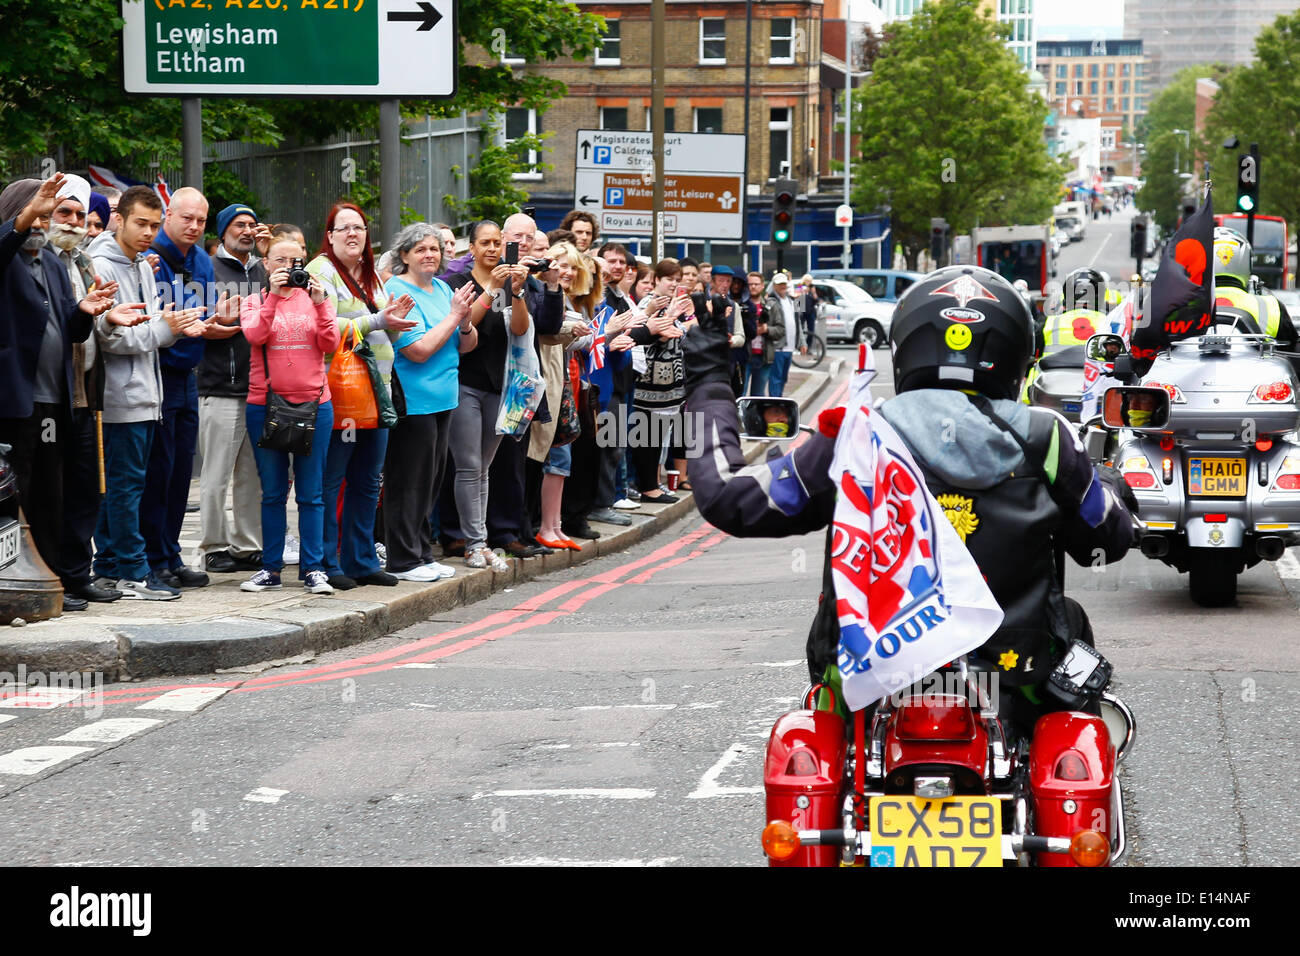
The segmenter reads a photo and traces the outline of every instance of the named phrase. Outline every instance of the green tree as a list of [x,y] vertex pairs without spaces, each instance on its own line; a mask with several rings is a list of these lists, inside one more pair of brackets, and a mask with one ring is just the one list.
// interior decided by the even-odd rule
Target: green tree
[[1228,210],[1235,199],[1235,155],[1218,148],[1229,136],[1237,135],[1242,143],[1241,153],[1247,151],[1251,142],[1258,142],[1261,156],[1260,213],[1283,216],[1293,227],[1300,222],[1300,11],[1281,17],[1260,32],[1255,43],[1255,59],[1250,65],[1234,68],[1220,79],[1220,89],[1206,121],[1206,140],[1215,147],[1215,166],[1225,171],[1214,178],[1220,183],[1221,209]]
[[[1197,174],[1195,157],[1207,155],[1204,145],[1195,134],[1195,87],[1197,78],[1216,75],[1221,69],[1211,65],[1199,65],[1181,69],[1151,102],[1147,113],[1140,125],[1139,137],[1146,147],[1146,158],[1142,165],[1144,184],[1135,197],[1137,207],[1150,214],[1155,222],[1167,233],[1173,230],[1181,213],[1181,205],[1191,179],[1181,176],[1182,172]],[[1188,135],[1173,133],[1175,129],[1188,130]]]
[[1065,169],[1048,155],[1042,134],[1048,109],[1041,97],[1030,91],[1026,74],[1004,43],[1005,31],[970,0],[942,0],[926,4],[909,22],[893,24],[873,60],[873,72],[854,101],[854,129],[860,136],[860,159],[855,162],[854,203],[864,209],[889,205],[895,241],[901,244],[910,267],[915,267],[918,253],[927,246],[931,216],[945,217],[955,233],[967,232],[976,224],[1041,222],[1050,215]]

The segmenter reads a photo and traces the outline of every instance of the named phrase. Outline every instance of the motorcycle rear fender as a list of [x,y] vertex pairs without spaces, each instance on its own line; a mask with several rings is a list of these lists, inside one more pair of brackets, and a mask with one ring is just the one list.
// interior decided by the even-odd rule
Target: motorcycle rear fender
[[[1070,838],[1082,829],[1096,829],[1105,834],[1113,846],[1118,831],[1112,790],[1117,784],[1114,774],[1114,753],[1106,724],[1101,717],[1078,712],[1052,712],[1040,718],[1035,727],[1030,750],[1029,769],[1035,833],[1041,836]],[[1058,779],[1058,762],[1069,753],[1077,754],[1086,770],[1087,780]],[[1038,866],[1074,866],[1069,854],[1042,853],[1037,856]]]
[[[767,747],[764,771],[767,821],[785,820],[797,830],[834,829],[842,827],[843,789],[846,781],[845,764],[848,743],[844,721],[837,714],[826,711],[798,710],[781,716],[773,726]],[[786,861],[768,860],[771,866],[834,866],[838,864],[838,848],[831,846],[811,846],[802,848]],[[792,774],[792,759],[799,751],[811,755],[814,773],[809,775]]]
[[1207,523],[1202,516],[1190,517],[1186,523],[1187,543],[1190,548],[1203,548],[1217,550],[1228,550],[1242,547],[1245,530],[1245,524],[1240,518],[1230,517],[1224,522]]

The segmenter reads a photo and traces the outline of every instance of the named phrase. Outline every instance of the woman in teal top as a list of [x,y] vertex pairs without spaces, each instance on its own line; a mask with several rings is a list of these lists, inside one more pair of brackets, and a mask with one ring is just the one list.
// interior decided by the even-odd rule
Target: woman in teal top
[[[382,428],[365,429],[350,427],[331,437],[323,481],[324,519],[324,562],[331,586],[344,591],[360,584],[397,585],[397,578],[381,570],[375,548],[375,520],[389,431]],[[415,303],[407,294],[390,302],[376,272],[366,217],[356,205],[340,201],[330,209],[321,253],[307,265],[307,271],[319,278],[334,304],[342,340],[350,339],[348,327],[354,323],[373,350],[385,388],[389,388],[394,357],[392,341],[416,325],[407,315]],[[341,520],[336,518],[339,490],[346,483]]]
[[391,298],[409,295],[416,304],[408,316],[416,325],[396,339],[394,366],[406,397],[407,414],[390,433],[385,470],[384,528],[389,572],[399,579],[426,582],[454,575],[454,569],[433,559],[429,522],[441,484],[447,453],[450,417],[459,400],[459,355],[477,347],[478,333],[469,316],[475,290],[468,284],[454,293],[436,274],[442,269],[442,239],[440,230],[424,222],[405,227],[393,240],[393,275],[385,286]]

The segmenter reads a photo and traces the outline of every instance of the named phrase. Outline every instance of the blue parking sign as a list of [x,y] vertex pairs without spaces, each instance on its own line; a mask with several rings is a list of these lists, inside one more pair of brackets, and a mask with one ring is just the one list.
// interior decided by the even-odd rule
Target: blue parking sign
[[608,187],[606,190],[605,207],[624,206],[624,189],[620,187]]
[[596,146],[594,149],[594,164],[610,164],[612,159],[612,152],[610,146]]

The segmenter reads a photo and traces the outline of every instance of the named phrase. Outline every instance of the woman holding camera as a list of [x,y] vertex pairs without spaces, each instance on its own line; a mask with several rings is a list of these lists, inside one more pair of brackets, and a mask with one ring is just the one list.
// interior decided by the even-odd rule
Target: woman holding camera
[[[468,567],[508,571],[511,566],[487,547],[486,523],[489,467],[501,439],[495,428],[504,382],[504,369],[509,340],[506,321],[514,335],[526,334],[531,320],[521,294],[528,274],[528,266],[503,264],[503,245],[500,227],[492,221],[481,221],[470,227],[470,247],[474,263],[472,271],[451,275],[446,282],[455,291],[467,285],[474,289],[469,321],[478,329],[478,348],[462,357],[460,364],[458,402],[450,423],[450,443],[455,470],[455,499],[465,540],[465,562]],[[506,285],[510,285],[510,302],[506,301]]]
[[293,455],[300,537],[299,576],[312,593],[333,593],[325,568],[323,523],[326,510],[322,491],[325,462],[331,442],[333,408],[326,378],[326,355],[338,348],[339,336],[333,304],[321,280],[309,276],[300,266],[306,250],[291,238],[274,241],[264,261],[268,273],[267,290],[244,301],[239,324],[250,346],[250,373],[245,425],[254,440],[254,455],[261,483],[262,569],[240,586],[243,591],[280,590],[287,519],[289,453],[261,448],[255,439],[264,431],[268,387],[291,403],[319,401],[311,451],[309,455]]
[[[375,547],[374,526],[389,432],[381,428],[359,428],[348,421],[333,423],[340,432],[330,444],[325,468],[324,495],[330,506],[326,510],[324,529],[325,561],[331,584],[338,589],[351,589],[362,583],[395,586],[398,579],[380,569]],[[326,220],[325,237],[321,252],[306,268],[321,281],[335,308],[340,339],[347,337],[354,323],[373,351],[385,389],[390,390],[394,355],[392,341],[416,326],[407,316],[415,302],[408,294],[390,301],[377,275],[365,214],[355,205],[341,201],[332,207]],[[346,479],[341,521],[336,519],[335,501]]]
[[416,326],[397,339],[394,367],[406,393],[407,414],[391,432],[387,453],[384,516],[388,572],[402,580],[429,582],[454,575],[454,568],[434,561],[428,520],[435,503],[447,457],[450,419],[458,403],[460,355],[475,350],[479,332],[468,317],[475,290],[464,284],[454,295],[448,285],[436,277],[442,267],[443,241],[440,229],[422,222],[404,228],[392,241],[392,275],[385,287],[392,298],[410,294],[416,304],[410,315]]

